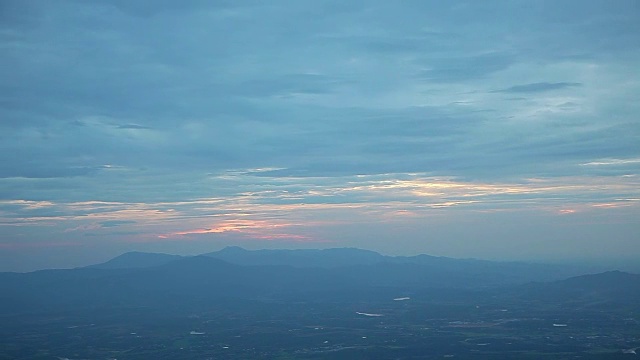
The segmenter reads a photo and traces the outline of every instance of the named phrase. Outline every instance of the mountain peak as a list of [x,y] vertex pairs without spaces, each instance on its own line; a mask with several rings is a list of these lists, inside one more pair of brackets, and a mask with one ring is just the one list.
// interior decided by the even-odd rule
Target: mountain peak
[[220,250],[219,251],[219,252],[230,253],[241,253],[250,251],[239,246],[228,246]]

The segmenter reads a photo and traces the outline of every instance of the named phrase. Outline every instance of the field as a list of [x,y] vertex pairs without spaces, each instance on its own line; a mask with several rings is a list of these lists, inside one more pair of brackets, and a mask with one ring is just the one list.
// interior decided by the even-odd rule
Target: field
[[382,294],[367,300],[357,299],[278,301],[267,299],[251,300],[227,299],[188,308],[114,307],[87,309],[50,313],[3,316],[0,343],[0,359],[308,359],[575,359],[600,359],[635,358],[634,348],[640,346],[640,324],[634,309],[621,307],[604,307],[597,304],[559,304],[528,301],[496,295],[495,291],[440,294],[421,293],[406,295],[410,299],[395,300]]

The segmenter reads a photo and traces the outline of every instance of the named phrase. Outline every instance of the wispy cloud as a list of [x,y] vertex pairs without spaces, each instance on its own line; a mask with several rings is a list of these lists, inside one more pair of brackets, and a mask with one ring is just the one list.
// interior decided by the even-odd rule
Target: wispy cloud
[[614,166],[619,165],[636,164],[640,163],[640,158],[633,158],[631,159],[604,159],[596,161],[593,161],[581,164],[583,166]]
[[537,82],[528,84],[511,86],[511,87],[499,90],[495,90],[494,92],[507,93],[534,93],[550,91],[563,89],[582,86],[582,83],[570,82],[557,82],[553,83],[547,82]]
[[[5,201],[0,209],[4,215],[1,225],[30,226],[58,226],[66,233],[77,232],[93,233],[101,232],[106,235],[126,235],[133,240],[137,237],[148,239],[149,233],[163,239],[223,234],[235,234],[246,239],[305,241],[320,241],[331,240],[324,236],[313,235],[319,228],[333,224],[376,221],[387,222],[394,219],[419,219],[435,215],[454,214],[456,210],[484,212],[513,211],[524,208],[564,214],[600,209],[638,207],[640,203],[632,201],[640,196],[640,185],[638,177],[578,177],[539,179],[529,179],[511,183],[463,181],[459,179],[430,177],[423,174],[391,174],[324,179],[320,178],[269,178],[252,171],[236,171],[235,180],[240,187],[236,193],[216,198],[207,198],[170,202],[112,202],[98,201],[46,203],[46,208],[55,212],[55,216],[36,216],[31,212],[42,207],[37,202],[21,201]],[[255,179],[263,182],[259,188],[251,187],[254,191],[243,191],[243,183],[252,184]],[[118,234],[109,231],[118,226]],[[221,175],[225,182],[228,175]]]
[[117,128],[120,129],[128,129],[141,130],[152,129],[148,126],[141,125],[135,124],[125,124],[121,125],[118,125]]

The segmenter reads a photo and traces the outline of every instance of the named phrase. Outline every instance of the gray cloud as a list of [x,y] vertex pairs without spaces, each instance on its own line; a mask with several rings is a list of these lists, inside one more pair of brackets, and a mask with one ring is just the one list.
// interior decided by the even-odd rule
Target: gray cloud
[[135,129],[140,130],[151,129],[151,127],[142,125],[134,124],[125,124],[121,125],[118,125],[117,128],[120,129]]
[[100,222],[100,225],[105,228],[118,227],[123,225],[134,224],[136,223],[136,221],[126,220],[110,220],[108,221],[104,221]]
[[[243,167],[275,166],[312,173],[414,171],[429,169],[448,173],[453,167],[475,172],[475,146],[496,142],[479,135],[490,117],[479,112],[495,105],[475,105],[454,109],[442,103],[415,111],[418,100],[393,105],[388,98],[408,88],[421,88],[418,96],[428,101],[443,85],[472,83],[480,91],[479,81],[487,81],[518,64],[526,63],[519,47],[497,49],[492,42],[478,42],[473,33],[457,29],[441,19],[449,17],[466,28],[482,22],[468,18],[472,12],[487,20],[500,11],[513,11],[535,26],[541,20],[515,6],[454,4],[444,5],[413,3],[405,8],[376,3],[368,8],[357,5],[340,8],[330,3],[316,7],[293,7],[225,4],[213,7],[201,2],[182,6],[141,2],[130,6],[120,2],[103,2],[102,12],[91,6],[70,2],[61,8],[83,7],[86,16],[96,21],[92,32],[77,33],[76,28],[83,25],[81,17],[52,8],[52,17],[69,21],[51,31],[25,33],[20,43],[58,60],[44,64],[28,63],[11,76],[6,93],[13,94],[12,110],[7,113],[18,128],[32,123],[41,135],[28,168],[41,170],[46,166],[65,170],[13,171],[9,174],[37,176],[91,175],[104,164],[117,164],[129,167],[173,168],[192,171],[218,171],[230,166]],[[571,86],[580,82],[537,82],[505,88],[505,92],[537,92]],[[24,60],[27,48],[14,45],[10,59]],[[104,126],[114,124],[120,130],[156,130],[147,134],[128,132],[112,133]],[[60,120],[85,124],[84,130],[70,130],[59,125]],[[324,15],[297,22],[291,13],[312,14],[317,11]],[[3,145],[8,154],[22,151],[22,141]],[[449,90],[439,94],[454,102],[465,95]],[[422,11],[433,21],[430,30],[421,24]],[[494,167],[510,167],[505,153]],[[285,38],[282,31],[292,27],[303,28]],[[232,26],[226,38],[220,37],[217,30]],[[274,18],[256,18],[262,10],[273,14]],[[73,67],[65,67],[66,58],[79,59]],[[199,26],[171,26],[179,21]],[[543,51],[530,51],[527,55],[549,55]],[[352,16],[360,19],[359,27],[353,27]],[[496,28],[510,25],[509,21],[495,23]],[[29,15],[38,20],[41,8]],[[38,81],[39,87],[30,86],[29,79]],[[141,31],[131,32],[133,21]],[[233,26],[252,23],[251,28]],[[491,27],[486,33],[496,37]],[[54,40],[59,46],[47,47]]]
[[583,85],[581,83],[561,82],[551,83],[547,82],[540,82],[536,83],[533,83],[521,85],[517,85],[504,89],[494,91],[494,92],[509,93],[533,93],[549,91],[581,86]]

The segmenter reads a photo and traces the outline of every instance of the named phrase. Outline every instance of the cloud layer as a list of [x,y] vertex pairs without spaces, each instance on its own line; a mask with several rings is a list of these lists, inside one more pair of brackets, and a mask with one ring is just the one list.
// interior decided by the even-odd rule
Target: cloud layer
[[[162,251],[200,252],[239,242],[246,246],[359,246],[395,253],[425,252],[451,256],[507,258],[616,256],[640,253],[636,222],[639,212],[640,129],[639,114],[640,10],[636,1],[498,2],[365,1],[272,2],[70,1],[4,1],[0,7],[0,119],[0,242],[2,258],[37,259],[42,248],[76,247],[77,256],[27,261],[25,268],[84,263],[131,248]],[[522,236],[507,224],[540,224],[534,234]],[[575,255],[570,249],[581,244],[585,238],[587,253]],[[605,240],[615,242],[600,255]],[[461,233],[456,221],[471,229]],[[616,236],[599,238],[611,230]]]

